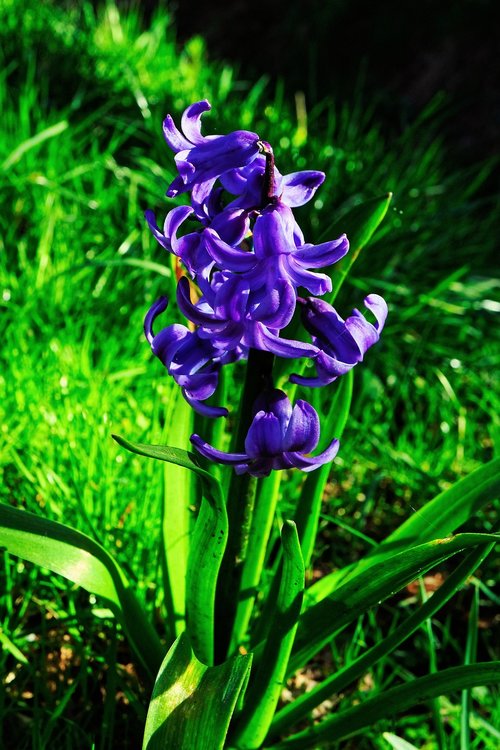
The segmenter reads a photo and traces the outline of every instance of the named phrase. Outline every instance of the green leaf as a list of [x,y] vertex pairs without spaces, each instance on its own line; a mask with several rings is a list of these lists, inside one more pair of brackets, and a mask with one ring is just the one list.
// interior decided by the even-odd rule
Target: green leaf
[[394,750],[419,750],[416,746],[397,736],[389,732],[384,732],[382,736],[390,745]]
[[378,661],[393,651],[416,631],[426,619],[431,617],[445,605],[494,548],[494,544],[486,544],[469,553],[456,569],[430,598],[407,618],[386,637],[364,652],[357,658],[330,675],[326,676],[321,683],[282,708],[276,715],[273,720],[269,737],[273,738],[283,733],[287,728],[296,724],[306,718],[314,708],[324,701],[341,692],[367,672]]
[[490,534],[460,534],[453,537],[435,540],[404,551],[377,562],[371,567],[368,575],[363,571],[338,587],[331,595],[308,607],[300,619],[289,671],[292,672],[301,667],[330,640],[335,634],[369,608],[392,595],[431,567],[463,550],[480,544],[498,541],[499,536]]
[[[466,649],[464,661],[466,665],[474,663],[477,657],[477,652],[479,608],[479,589],[476,585],[475,588],[468,620],[468,628]],[[461,698],[462,709],[461,716],[460,743],[461,750],[470,750],[471,744],[471,734],[470,719],[472,707],[472,696],[470,690],[463,690]]]
[[361,250],[368,244],[374,233],[386,215],[389,205],[392,199],[392,193],[387,193],[381,196],[371,199],[353,208],[325,231],[325,236],[334,237],[346,232],[350,245],[349,252],[344,258],[329,269],[324,271],[332,277],[332,291],[324,296],[325,300],[333,304],[341,287],[348,275]]
[[283,572],[276,606],[259,666],[249,685],[243,710],[240,716],[232,742],[241,750],[256,750],[261,747],[270,725],[281,693],[283,683],[301,609],[304,586],[304,567],[295,524],[290,521],[285,521],[281,533],[283,552]]
[[241,690],[245,686],[251,664],[251,655],[237,656],[215,667],[206,666],[197,659],[192,649],[187,634],[182,634],[169,651],[162,664],[155,684],[147,716],[143,746],[143,750],[193,750],[198,747],[213,750],[222,750],[231,717]]
[[374,551],[373,556],[377,556],[387,548],[400,549],[412,544],[418,544],[440,536],[449,534],[454,532],[484,505],[498,498],[500,494],[500,459],[495,459],[482,466],[424,505],[424,507],[414,514],[394,532]]
[[115,560],[93,539],[65,525],[37,516],[26,511],[0,504],[0,547],[5,548],[8,552],[61,575],[90,592],[104,598],[120,620],[136,654],[153,678],[164,655],[164,650],[155,631],[152,627],[129,585],[127,578]]
[[189,469],[197,474],[201,480],[204,492],[190,547],[186,584],[186,606],[188,621],[188,632],[195,652],[200,660],[209,665],[213,664],[214,654],[214,624],[215,596],[217,579],[228,535],[227,513],[220,484],[211,474],[199,466],[195,455],[183,450],[166,446],[134,444],[118,436],[112,436],[119,444],[134,453],[175,464]]
[[355,564],[323,578],[308,590],[308,602],[319,601],[332,592],[338,585],[370,568],[375,564],[389,558],[396,552],[401,552],[412,547],[452,533],[457,529],[486,504],[500,495],[500,459],[495,459],[476,470],[427,503],[418,512],[413,514],[395,531],[365,557]]
[[375,697],[371,698],[352,708],[325,719],[314,727],[299,733],[273,746],[273,750],[306,750],[356,735],[365,727],[374,726],[380,720],[407,710],[421,703],[427,703],[435,697],[459,690],[497,683],[500,679],[500,661],[450,668],[437,673],[418,678],[381,693]]

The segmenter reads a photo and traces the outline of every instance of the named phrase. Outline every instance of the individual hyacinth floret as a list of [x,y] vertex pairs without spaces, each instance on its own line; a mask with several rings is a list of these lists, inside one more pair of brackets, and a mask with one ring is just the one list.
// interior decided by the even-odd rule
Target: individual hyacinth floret
[[376,320],[375,324],[370,323],[357,309],[344,321],[333,307],[323,300],[311,298],[303,302],[302,320],[306,329],[312,336],[312,342],[319,350],[314,362],[318,376],[313,378],[293,374],[290,378],[291,382],[310,387],[315,387],[328,385],[362,361],[367,350],[378,341],[387,316],[388,310],[385,300],[377,294],[370,294],[364,300],[365,307],[372,312]]
[[311,471],[328,462],[332,461],[338,451],[339,441],[334,439],[324,451],[315,457],[305,455],[315,450],[319,441],[320,427],[318,415],[312,406],[303,400],[298,400],[293,408],[286,394],[282,390],[274,389],[262,394],[255,403],[253,420],[248,431],[245,443],[245,453],[228,453],[220,451],[208,444],[195,434],[191,438],[191,442],[202,455],[209,460],[233,466],[238,474],[248,473],[257,477],[268,476],[272,470],[281,470],[295,467],[307,472]]
[[[146,211],[146,220],[158,244],[177,257],[191,278],[181,275],[177,287],[177,304],[189,325],[173,324],[153,333],[154,320],[167,308],[167,298],[161,298],[151,308],[145,320],[145,332],[152,349],[181,388],[188,403],[202,415],[211,417],[226,416],[226,408],[205,403],[216,391],[222,366],[254,356],[294,358],[313,361],[316,377],[292,376],[291,381],[306,386],[327,385],[361,361],[367,349],[378,340],[387,314],[387,306],[379,295],[368,295],[364,304],[376,317],[376,324],[369,323],[357,309],[345,321],[320,297],[332,290],[331,276],[319,270],[335,265],[350,249],[346,235],[317,245],[306,242],[292,210],[310,200],[324,180],[324,173],[308,169],[283,176],[275,166],[273,148],[252,131],[235,131],[226,135],[201,135],[201,116],[211,108],[206,100],[188,106],[182,117],[179,130],[169,115],[164,122],[164,136],[173,152],[178,174],[166,192],[171,197],[188,192],[190,204],[171,209],[161,230],[152,211]],[[339,444],[334,439],[327,449],[313,459],[307,456],[319,442],[319,419],[313,408],[302,399],[293,408],[285,393],[273,388],[271,369],[265,374],[252,371],[252,365],[247,376],[255,377],[261,391],[253,409],[253,422],[245,424],[246,440],[237,453],[222,453],[195,434],[192,438],[193,446],[208,459],[233,466],[237,472],[266,477],[272,470],[296,467],[307,472],[333,459]],[[291,324],[298,304],[301,308],[303,326],[311,336],[288,337],[284,329]]]

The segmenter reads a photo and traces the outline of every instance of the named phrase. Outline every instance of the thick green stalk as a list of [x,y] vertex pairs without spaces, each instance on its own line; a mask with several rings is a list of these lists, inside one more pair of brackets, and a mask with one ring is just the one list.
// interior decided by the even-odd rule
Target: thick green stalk
[[275,471],[260,483],[253,519],[250,531],[251,543],[242,572],[241,589],[230,646],[230,651],[235,652],[244,640],[252,612],[264,564],[265,556],[275,514],[276,507],[279,495],[279,490],[282,473]]
[[[228,533],[228,541],[219,576],[216,603],[216,661],[222,661],[226,658],[240,593],[242,572],[247,553],[248,543],[257,488],[257,479],[247,474],[239,475],[233,473],[228,489],[227,508],[229,528]],[[271,385],[271,375],[274,358],[271,353],[250,349],[245,382],[233,444],[233,451],[243,453],[246,435],[253,418],[253,408],[257,397]]]

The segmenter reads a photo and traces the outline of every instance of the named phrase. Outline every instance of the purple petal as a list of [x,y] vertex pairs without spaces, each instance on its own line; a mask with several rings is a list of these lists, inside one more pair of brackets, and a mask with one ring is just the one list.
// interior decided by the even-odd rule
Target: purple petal
[[211,223],[210,228],[215,231],[220,238],[229,245],[235,247],[246,237],[249,232],[250,222],[248,212],[242,209],[226,209],[215,216]]
[[261,323],[256,323],[253,330],[253,344],[248,344],[262,350],[271,352],[277,355],[289,358],[300,357],[315,357],[318,352],[317,347],[303,342],[293,340],[283,339],[274,334],[270,331]]
[[296,249],[293,255],[296,260],[306,268],[320,268],[332,265],[345,256],[349,249],[349,243],[345,234],[336,240],[317,245],[309,244],[304,245]]
[[212,418],[225,417],[228,415],[228,410],[223,407],[210,406],[197,399],[192,397],[186,389],[182,389],[182,393],[186,401],[194,410],[194,411],[203,416]]
[[288,378],[291,383],[308,387],[322,387],[336,379],[334,378],[325,381],[325,380],[319,377],[307,377],[297,374],[293,374]]
[[256,400],[253,406],[253,415],[255,416],[258,412],[262,411],[274,414],[279,422],[282,435],[285,435],[293,410],[289,399],[285,392],[279,389],[271,389],[273,390],[263,392]]
[[334,459],[338,452],[340,444],[338,440],[334,439],[326,449],[321,453],[314,457],[307,457],[297,452],[287,452],[283,454],[295,467],[300,469],[305,472],[310,472],[331,461]]
[[215,312],[218,317],[234,322],[243,320],[245,316],[250,288],[245,279],[236,276],[232,276],[219,287],[215,296],[214,307]]
[[300,171],[283,176],[283,187],[281,196],[281,200],[288,206],[292,208],[304,205],[313,197],[317,189],[323,182],[325,178],[325,174],[321,172],[309,170],[307,171]]
[[255,416],[250,426],[245,442],[245,448],[247,455],[251,458],[267,457],[274,456],[282,452],[282,441],[283,437],[280,422],[275,415],[264,411],[259,411]]
[[251,270],[256,265],[256,257],[251,253],[235,249],[219,238],[212,229],[208,228],[203,231],[202,235],[206,248],[208,252],[221,268],[235,272],[242,272]]
[[210,461],[214,461],[228,465],[239,464],[243,464],[248,462],[248,457],[246,454],[226,453],[218,450],[206,442],[197,434],[194,434],[189,438],[194,447],[206,458]]
[[251,315],[252,319],[258,320],[268,327],[281,329],[287,326],[294,314],[296,303],[296,294],[293,286],[287,279],[278,279],[273,288],[264,287],[257,297],[258,303],[252,311]]
[[318,444],[320,432],[320,425],[319,418],[314,408],[308,402],[299,399],[293,409],[292,415],[284,438],[283,447],[284,451],[299,451],[303,453],[308,453],[314,450]]
[[253,233],[254,237],[254,241],[255,255],[259,260],[283,254],[288,254],[296,247],[293,239],[294,223],[293,215],[273,207],[271,210],[266,209],[256,220]]
[[215,322],[217,322],[213,313],[204,312],[199,306],[193,305],[190,298],[190,288],[189,281],[186,277],[182,277],[178,281],[176,298],[180,310],[186,318],[198,325],[209,325]]
[[296,287],[302,287],[309,291],[312,295],[322,295],[332,290],[332,283],[330,277],[325,274],[314,273],[305,269],[295,260],[294,256],[290,255],[287,259],[288,276]]
[[355,309],[350,317],[345,320],[345,327],[358,347],[359,351],[359,361],[361,361],[365,352],[374,344],[379,340],[379,335],[377,329],[370,323],[369,323],[359,311]]
[[144,331],[146,338],[151,345],[154,338],[152,327],[157,316],[167,309],[168,303],[168,297],[162,296],[152,305],[145,316],[144,325]]
[[171,115],[167,115],[163,123],[163,133],[168,146],[175,152],[178,152],[192,147],[192,145],[184,136],[175,125]]
[[[252,476],[259,478],[268,477],[274,467],[275,459],[271,458],[261,458],[256,460],[249,462],[245,471]],[[238,471],[238,467],[235,468],[236,473],[244,473],[240,471]]]
[[388,306],[384,299],[379,294],[369,294],[364,300],[364,306],[373,313],[377,321],[377,328],[380,334],[380,332],[384,326],[388,313]]
[[196,145],[204,142],[205,138],[201,134],[201,118],[202,114],[210,110],[211,106],[207,100],[203,100],[189,106],[184,112],[181,119],[181,127],[184,134],[191,143]]
[[172,182],[167,189],[166,194],[168,197],[172,198],[185,191],[185,183],[181,176],[177,176]]

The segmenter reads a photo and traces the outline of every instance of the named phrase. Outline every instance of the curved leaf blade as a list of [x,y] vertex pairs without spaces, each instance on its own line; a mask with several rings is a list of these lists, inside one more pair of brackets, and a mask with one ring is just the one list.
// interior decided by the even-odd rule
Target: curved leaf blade
[[[317,534],[324,490],[332,467],[332,463],[328,463],[307,475],[300,496],[297,506],[294,519],[297,525],[305,567],[309,566]],[[353,389],[353,371],[351,370],[342,377],[337,385],[336,392],[331,401],[328,413],[322,420],[322,435],[328,435],[329,439],[333,437],[340,439],[346,425],[351,405]]]
[[393,651],[416,631],[426,619],[430,618],[446,604],[469,577],[492,551],[494,544],[480,545],[478,549],[468,553],[464,559],[431,597],[417,609],[386,637],[364,652],[358,657],[327,677],[319,684],[282,708],[274,717],[268,737],[279,736],[289,727],[306,718],[313,709],[336,693],[343,691],[382,658]]
[[308,590],[308,601],[319,601],[329,595],[337,586],[345,581],[361,574],[375,564],[391,558],[393,554],[402,552],[407,549],[453,533],[475,513],[500,495],[500,459],[494,459],[476,470],[427,503],[416,513],[409,518],[395,531],[360,561],[323,578]]
[[500,679],[500,661],[450,668],[443,671],[412,680],[404,684],[383,692],[378,695],[363,702],[359,705],[324,720],[314,727],[299,733],[273,746],[273,750],[306,750],[356,735],[365,727],[374,725],[379,720],[399,713],[421,703],[426,703],[437,697],[454,691],[498,683]]
[[366,201],[359,205],[354,207],[327,229],[328,236],[336,236],[346,232],[350,245],[349,252],[345,257],[325,272],[332,277],[332,291],[323,297],[331,304],[334,303],[339,291],[361,251],[369,242],[386,215],[392,198],[391,192],[385,194]]
[[384,559],[371,566],[369,576],[360,573],[341,585],[329,596],[307,608],[300,619],[293,653],[290,661],[289,672],[293,672],[302,666],[338,632],[362,613],[372,606],[387,598],[434,565],[468,548],[497,541],[500,537],[495,534],[460,534],[455,536],[426,543]]
[[500,458],[491,461],[480,467],[462,479],[427,503],[416,513],[394,531],[374,552],[374,557],[382,550],[389,547],[394,548],[428,541],[435,537],[449,534],[454,532],[484,505],[500,496]]
[[88,591],[103,598],[120,620],[135,652],[153,678],[165,653],[157,635],[132,591],[125,575],[113,557],[95,541],[81,532],[54,521],[37,516],[27,511],[0,504],[0,546],[10,553],[59,574]]
[[169,651],[162,664],[155,684],[147,716],[143,746],[143,750],[192,750],[196,748],[209,748],[213,750],[222,750],[231,717],[239,695],[246,682],[251,664],[251,655],[237,656],[215,667],[209,667],[201,663],[194,654],[187,635],[183,633]]

